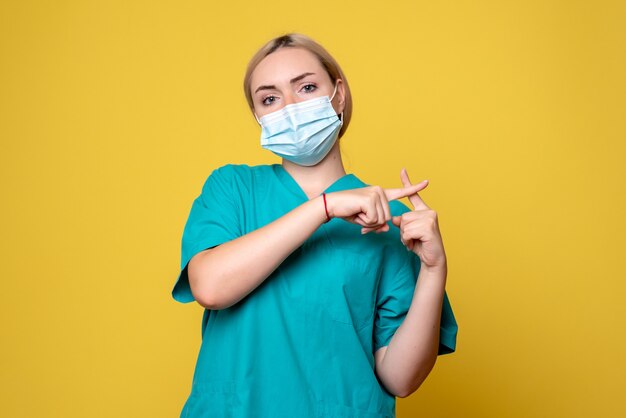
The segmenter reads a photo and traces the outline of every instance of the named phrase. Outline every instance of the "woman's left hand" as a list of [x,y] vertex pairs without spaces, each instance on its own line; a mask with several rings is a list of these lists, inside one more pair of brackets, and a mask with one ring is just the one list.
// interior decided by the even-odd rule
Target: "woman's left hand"
[[[392,217],[392,223],[396,226],[400,228],[400,237],[403,244],[410,250],[419,256],[423,266],[429,269],[435,269],[446,268],[446,257],[441,235],[439,230],[437,213],[427,206],[418,194],[418,192],[408,197],[414,209],[399,216]],[[409,179],[406,169],[403,168],[400,176],[405,188],[412,185]],[[363,228],[363,232],[366,233],[376,229],[374,228]]]

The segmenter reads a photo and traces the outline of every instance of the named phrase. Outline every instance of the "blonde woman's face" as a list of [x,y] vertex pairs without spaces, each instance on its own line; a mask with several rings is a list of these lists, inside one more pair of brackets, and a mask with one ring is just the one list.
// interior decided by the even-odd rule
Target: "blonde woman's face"
[[[333,93],[334,85],[328,74],[315,55],[304,48],[286,47],[277,50],[263,59],[257,66],[251,76],[251,90],[255,113],[258,118],[278,110],[289,104],[295,103],[326,95],[330,97]],[[342,83],[339,79],[336,93],[332,103],[333,107],[338,114],[343,111],[344,103],[344,93]]]

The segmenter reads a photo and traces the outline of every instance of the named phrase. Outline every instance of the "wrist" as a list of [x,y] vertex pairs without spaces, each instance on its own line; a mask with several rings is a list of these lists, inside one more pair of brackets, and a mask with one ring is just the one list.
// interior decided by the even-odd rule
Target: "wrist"
[[324,212],[325,219],[324,222],[325,223],[329,222],[332,218],[331,214],[330,213],[328,202],[328,196],[326,193],[322,193],[322,197]]
[[443,262],[435,265],[430,266],[424,263],[421,263],[420,270],[426,274],[430,276],[439,276],[445,278],[447,275],[447,262],[445,259]]
[[324,199],[322,193],[306,202],[305,204],[311,207],[311,211],[315,218],[319,223],[320,225],[327,222],[327,218],[324,207]]

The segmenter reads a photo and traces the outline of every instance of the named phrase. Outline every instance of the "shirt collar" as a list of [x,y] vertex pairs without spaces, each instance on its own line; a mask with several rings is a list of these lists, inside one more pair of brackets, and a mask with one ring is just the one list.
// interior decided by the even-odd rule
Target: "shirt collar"
[[[301,198],[308,200],[306,194],[295,180],[284,168],[281,164],[273,164],[272,167],[274,172],[284,186],[292,193]],[[353,173],[348,173],[335,181],[322,192],[327,193],[368,186]]]

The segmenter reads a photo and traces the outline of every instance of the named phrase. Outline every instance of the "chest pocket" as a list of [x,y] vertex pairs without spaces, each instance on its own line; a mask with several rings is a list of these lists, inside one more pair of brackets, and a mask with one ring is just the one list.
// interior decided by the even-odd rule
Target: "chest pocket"
[[362,329],[373,321],[375,310],[376,291],[379,279],[379,271],[377,258],[365,253],[342,247],[333,246],[329,237],[326,233],[319,233],[316,240],[304,244],[302,248],[304,257],[303,261],[308,272],[305,301],[310,319],[314,321],[332,321],[336,324],[342,324],[358,330]]

